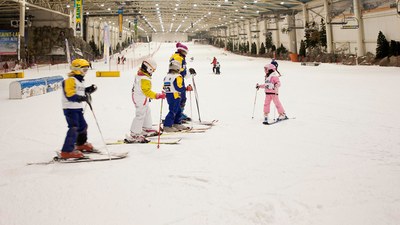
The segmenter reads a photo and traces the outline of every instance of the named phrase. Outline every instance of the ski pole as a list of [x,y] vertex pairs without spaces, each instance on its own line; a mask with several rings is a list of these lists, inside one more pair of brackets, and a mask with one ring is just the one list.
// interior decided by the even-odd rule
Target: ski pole
[[258,89],[256,89],[255,95],[253,108],[252,119],[254,118],[255,109],[257,96]]
[[[191,90],[189,93],[190,107],[190,117],[193,118],[193,116],[192,117],[193,113],[192,107],[192,103]],[[191,126],[193,129],[193,119],[191,121]]]
[[[96,123],[98,129],[100,134],[106,150],[109,158],[109,160],[111,160],[111,156],[106,143],[103,135],[101,130],[97,119],[91,104],[91,101],[89,100],[88,99],[87,103],[89,106],[91,110]],[[87,95],[90,96],[90,95],[91,94]],[[90,99],[92,98],[90,97],[89,97]]]
[[195,74],[192,74],[192,79],[194,91],[195,93],[195,97],[198,114],[199,120],[201,123],[201,120],[199,106],[198,96],[197,89],[195,82],[194,77]]
[[160,145],[160,138],[161,132],[162,116],[163,100],[162,98],[161,101],[160,114],[159,125],[158,136],[158,140],[157,149],[159,149]]

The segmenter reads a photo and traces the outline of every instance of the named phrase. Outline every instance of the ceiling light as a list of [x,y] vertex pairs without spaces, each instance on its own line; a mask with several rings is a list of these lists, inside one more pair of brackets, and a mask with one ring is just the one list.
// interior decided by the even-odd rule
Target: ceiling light
[[112,9],[110,8],[106,9],[109,11]]
[[192,5],[195,7],[197,7],[197,4]]
[[280,2],[281,5],[285,4],[285,2]]
[[69,4],[65,7],[70,8],[70,5]]

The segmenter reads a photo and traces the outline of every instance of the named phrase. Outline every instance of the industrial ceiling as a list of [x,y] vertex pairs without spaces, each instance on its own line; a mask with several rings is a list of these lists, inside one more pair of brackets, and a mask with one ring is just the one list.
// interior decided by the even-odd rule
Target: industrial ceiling
[[[286,14],[301,11],[304,3],[323,4],[322,0],[140,0],[120,0],[116,1],[96,0],[83,0],[83,13],[85,17],[101,21],[118,24],[118,10],[122,9],[123,13],[124,27],[129,29],[136,19],[140,33],[141,32],[151,33],[156,32],[182,32],[195,33],[209,30],[216,27],[225,26],[245,20],[257,18],[261,19],[279,13]],[[74,8],[74,1],[52,0],[26,0],[26,15],[32,17],[33,23],[35,13],[48,13],[57,14],[68,18],[71,12]],[[20,0],[0,0],[0,26],[12,18],[19,18]]]

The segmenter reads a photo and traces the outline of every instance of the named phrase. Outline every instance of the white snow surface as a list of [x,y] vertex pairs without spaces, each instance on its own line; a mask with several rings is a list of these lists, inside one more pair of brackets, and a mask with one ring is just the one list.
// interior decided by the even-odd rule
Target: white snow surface
[[[9,84],[16,79],[0,79],[0,225],[73,225],[102,224],[171,225],[251,225],[255,224],[298,225],[398,225],[400,221],[400,69],[374,66],[348,66],[324,63],[315,67],[279,60],[279,69],[282,74],[280,97],[288,116],[296,118],[270,126],[262,125],[264,95],[261,89],[256,93],[255,84],[264,82],[264,66],[270,59],[238,56],[214,47],[187,43],[189,49],[188,66],[197,69],[195,80],[199,97],[200,116],[203,121],[218,119],[217,125],[202,134],[178,134],[183,139],[179,145],[162,145],[158,150],[156,145],[115,145],[106,147],[101,134],[107,142],[123,138],[129,131],[135,111],[131,98],[132,81],[138,67],[120,66],[121,78],[95,77],[95,70],[109,70],[103,61],[93,63],[93,68],[86,76],[86,85],[97,84],[98,90],[92,94],[94,115],[87,106],[85,116],[88,123],[89,141],[102,151],[129,152],[127,159],[92,163],[32,165],[26,163],[49,161],[62,146],[68,128],[61,107],[61,90],[21,100],[9,100]],[[163,79],[167,71],[169,57],[176,51],[173,43],[153,44],[150,51],[155,51],[154,58],[159,66],[153,77],[153,90],[160,93]],[[69,71],[66,65],[46,66],[25,71],[25,79],[59,75],[65,76]],[[148,44],[141,44],[123,53],[128,61],[150,54]],[[195,99],[189,95],[185,113],[198,121]],[[153,123],[157,124],[160,118],[160,99],[151,102]],[[221,62],[221,76],[213,75],[211,61],[214,56]],[[162,116],[166,115],[168,107],[164,100]],[[270,117],[278,115],[272,103]],[[251,118],[256,94],[254,119]]]

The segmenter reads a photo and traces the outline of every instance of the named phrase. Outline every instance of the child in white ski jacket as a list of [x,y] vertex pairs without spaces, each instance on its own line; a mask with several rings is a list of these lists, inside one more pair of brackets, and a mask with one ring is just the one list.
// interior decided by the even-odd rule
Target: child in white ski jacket
[[287,119],[287,117],[285,113],[285,111],[280,101],[278,96],[279,92],[279,89],[281,85],[279,77],[275,74],[276,69],[275,65],[271,64],[264,66],[264,69],[266,74],[265,79],[265,83],[263,84],[257,84],[256,87],[257,89],[262,88],[266,89],[265,90],[265,94],[266,94],[264,105],[264,120],[263,124],[269,124],[268,119],[268,115],[270,112],[270,104],[272,100],[278,111],[279,115],[278,119],[276,120],[282,120]]
[[152,85],[151,80],[153,72],[156,70],[157,65],[155,61],[151,59],[143,60],[141,67],[137,73],[133,86],[132,91],[132,99],[135,105],[136,115],[132,122],[130,132],[131,132],[130,136],[126,138],[126,142],[137,143],[146,143],[150,141],[144,136],[152,136],[158,134],[157,131],[152,129],[152,125],[151,110],[149,106],[150,99],[165,99],[165,93],[156,93],[152,91]]

